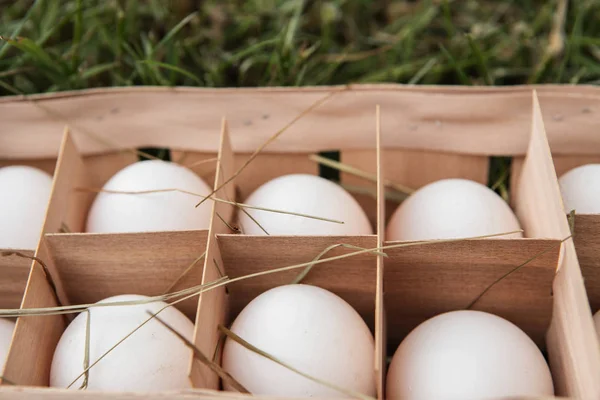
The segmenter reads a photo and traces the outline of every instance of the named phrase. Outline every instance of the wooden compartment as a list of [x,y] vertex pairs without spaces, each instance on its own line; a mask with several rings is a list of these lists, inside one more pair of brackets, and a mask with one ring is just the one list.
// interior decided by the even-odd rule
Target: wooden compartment
[[[67,128],[61,144],[43,236],[35,255],[44,264],[34,263],[23,302],[23,308],[55,307],[61,305],[94,303],[104,298],[120,294],[158,295],[199,285],[202,279],[203,267],[202,256],[206,249],[208,230],[108,234],[83,233],[88,210],[96,194],[92,189],[100,188],[115,173],[138,159],[134,152],[113,152],[84,158],[80,154]],[[71,317],[70,315],[20,317],[3,376],[7,381],[17,385],[47,386],[51,361],[55,347]],[[177,305],[191,320],[195,320],[198,300],[193,298]],[[69,232],[59,232],[66,227]]]
[[[204,262],[178,288],[209,283],[225,276],[232,280],[250,273],[311,261],[331,244],[346,243],[370,249],[393,245],[383,238],[385,221],[398,204],[384,200],[386,178],[415,189],[440,178],[463,177],[487,184],[489,155],[508,155],[516,158],[512,178],[512,205],[524,229],[525,239],[479,239],[386,249],[387,258],[368,253],[315,266],[305,280],[339,294],[358,310],[375,335],[375,372],[379,399],[385,398],[385,361],[408,331],[427,318],[445,311],[464,308],[485,288],[529,258],[534,260],[491,288],[473,307],[498,314],[520,325],[548,355],[557,394],[589,399],[600,397],[600,352],[574,248],[568,237],[570,233],[562,210],[544,125],[553,146],[570,146],[560,132],[561,122],[551,118],[559,107],[565,115],[589,106],[590,97],[600,105],[600,96],[592,88],[538,87],[541,108],[532,87],[477,89],[369,85],[334,88],[214,90],[135,88],[75,92],[0,100],[1,132],[9,146],[0,146],[0,158],[52,163],[62,142],[44,236],[35,254],[46,263],[53,283],[49,282],[40,265],[33,263],[22,308],[35,308],[94,301],[118,293],[158,294],[205,250]],[[170,147],[172,160],[194,166],[196,172],[219,189],[264,141],[317,101],[321,103],[268,145],[241,175],[217,191],[217,198],[242,200],[256,187],[277,176],[295,172],[318,174],[318,165],[307,156],[323,151],[339,151],[341,161],[376,176],[376,184],[341,172],[341,183],[371,188],[371,194],[356,196],[370,218],[376,234],[356,237],[245,236],[232,233],[225,221],[234,221],[235,207],[215,201],[209,231],[108,235],[79,233],[94,193],[71,190],[77,187],[100,187],[112,174],[137,159],[133,153],[122,150],[143,147]],[[47,385],[49,360],[69,318],[58,316],[20,317],[0,393],[10,398],[80,396],[78,392],[30,387]],[[181,310],[196,321],[193,343],[206,354],[215,354],[219,341],[218,324],[229,324],[245,304],[268,288],[290,282],[300,269],[239,281],[204,292]],[[158,395],[161,399],[182,396],[245,398],[234,393],[219,393],[219,379],[207,366],[193,359],[189,373],[196,390]],[[135,398],[146,394],[107,394],[88,391],[89,398]],[[573,123],[584,132],[594,132],[588,115],[577,116]],[[328,257],[352,252],[338,248],[326,253]],[[67,124],[73,134],[59,135]],[[73,233],[57,233],[64,224]],[[376,119],[376,104],[382,112]]]

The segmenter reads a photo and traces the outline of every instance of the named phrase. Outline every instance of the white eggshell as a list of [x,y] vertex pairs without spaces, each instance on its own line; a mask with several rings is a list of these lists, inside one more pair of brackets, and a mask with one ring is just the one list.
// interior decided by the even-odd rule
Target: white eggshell
[[[207,201],[197,208],[194,207],[202,198],[184,193],[172,191],[168,192],[137,194],[127,194],[102,192],[97,195],[88,214],[87,232],[106,233],[209,229],[212,201]],[[166,189],[179,189],[202,195],[208,195],[211,191],[208,185],[192,171],[174,163],[157,160],[152,160],[131,164],[117,173],[104,185],[103,189],[115,191],[144,191]]]
[[[505,201],[488,187],[473,181],[462,179],[446,179],[431,183],[418,190],[400,205],[391,218],[387,227],[386,239],[392,241],[403,241],[447,239],[481,236],[520,230],[520,224],[512,210]],[[510,234],[498,238],[516,238],[523,237],[521,233]]]
[[0,318],[0,369],[3,367],[6,361],[11,343],[14,330],[15,326],[14,322],[8,319]]
[[402,342],[393,357],[387,376],[387,400],[456,399],[482,399],[524,396],[553,396],[553,384],[550,371],[541,352],[532,340],[515,325],[504,319],[494,315],[477,311],[456,311],[439,315],[426,321],[413,330]]
[[[96,365],[89,370],[88,388],[107,391],[138,391],[142,392],[183,389],[192,387],[187,374],[192,352],[181,340],[159,322],[153,319],[120,344]],[[155,313],[165,306],[165,302],[155,302],[141,305],[125,306],[95,307],[91,308],[90,359],[91,364],[149,317],[146,310]],[[64,332],[55,351],[51,367],[50,386],[65,388],[78,376],[83,372],[86,333],[87,313],[80,313]],[[160,318],[189,340],[192,340],[194,325],[182,312],[170,306],[159,314]],[[146,299],[146,296],[134,295],[121,295],[104,299],[100,303]],[[81,377],[71,388],[78,389],[83,381]]]
[[600,213],[600,164],[589,164],[572,169],[559,177],[559,182],[565,210],[567,213],[574,210],[579,214],[596,214]]
[[[270,235],[364,235],[373,233],[368,217],[354,198],[340,186],[328,180],[317,176],[306,174],[293,174],[279,177],[264,184],[254,191],[244,202],[249,205],[310,215],[345,222],[341,224],[297,216],[250,209],[246,209]],[[250,235],[265,235],[264,231],[245,214],[240,212],[239,217],[243,232]]]
[[[249,343],[305,373],[347,389],[373,396],[375,392],[374,357],[374,340],[367,326],[360,316],[348,303],[329,291],[309,285],[287,285],[272,289],[260,295],[247,305],[235,320],[231,330]],[[228,339],[225,344],[223,355],[223,368],[253,394],[300,397],[347,397],[339,392],[303,377],[245,348],[236,342]]]
[[40,236],[52,187],[52,177],[47,173],[36,168],[25,166],[9,166],[0,169],[0,248],[25,249],[35,249]]

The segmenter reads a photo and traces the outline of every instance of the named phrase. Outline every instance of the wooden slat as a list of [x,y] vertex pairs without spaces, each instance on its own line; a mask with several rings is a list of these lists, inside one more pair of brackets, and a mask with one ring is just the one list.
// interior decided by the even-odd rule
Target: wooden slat
[[[54,261],[57,267],[68,297],[71,303],[78,304],[93,303],[108,297],[121,294],[158,295],[165,293],[189,266],[205,251],[208,231],[204,230],[180,231],[104,234],[77,233],[73,234],[47,234],[46,238]],[[171,291],[192,287],[200,284],[202,273],[202,262],[199,262]],[[193,320],[196,314],[197,299],[178,303],[177,307]]]
[[585,284],[586,290],[590,303],[592,314],[600,310],[600,214],[577,214],[575,217],[575,228],[574,243]]
[[490,312],[505,318],[521,327],[539,346],[545,347],[544,339],[552,313],[552,283],[559,254],[558,241],[535,239],[484,239],[422,245],[386,250],[389,257],[385,259],[385,293],[388,328],[388,347],[390,352],[394,351],[402,338],[423,321],[441,313],[465,308],[491,284],[505,274],[543,251],[548,250],[546,254],[540,256],[493,287],[475,304],[474,309]]
[[[384,295],[384,259],[383,255],[377,255],[377,262],[375,308],[375,365],[377,396],[378,400],[383,400],[385,396],[385,386],[386,364],[387,360],[386,353],[387,348],[386,343],[386,329]],[[382,133],[380,124],[381,120],[381,109],[377,105],[376,112],[375,128],[376,150],[376,168],[377,180],[376,184],[377,192],[377,214],[376,225],[377,247],[382,247],[384,243],[386,212],[385,190],[384,181],[385,177],[384,162],[381,146]]]
[[[25,386],[47,386],[49,382],[50,367],[55,348],[66,325],[66,319],[62,316],[30,316],[18,318],[11,345],[2,374],[6,381],[15,384]],[[58,305],[55,294],[48,282],[47,277],[41,265],[36,262],[31,268],[21,308],[53,307]],[[45,242],[41,241],[36,252],[36,257],[42,260],[49,268],[56,269],[50,257]]]
[[[14,255],[8,256],[0,256],[0,308],[8,309],[20,307],[22,301],[32,262],[30,258],[19,257]],[[28,256],[33,256],[34,252],[30,250],[20,250],[19,253]]]
[[[354,236],[350,237],[330,236],[268,236],[218,235],[218,241],[224,264],[225,274],[231,278],[243,276],[253,273],[312,261],[320,253],[331,245],[343,243],[371,249],[376,247],[376,236]],[[372,331],[374,326],[376,281],[376,256],[366,254],[316,265],[302,283],[315,285],[331,291],[339,295],[357,310],[365,320]],[[280,272],[254,278],[229,285],[229,294],[231,309],[229,316],[229,322],[239,313],[244,306],[261,293],[276,286],[291,283],[302,270],[298,269],[292,271]],[[327,253],[323,258],[355,251],[337,248]]]
[[[202,293],[199,298],[194,336],[194,343],[206,356],[212,359],[214,355],[220,355],[218,325],[225,323],[228,306],[228,297],[225,287],[221,286],[208,292]],[[213,205],[205,260],[203,266],[202,284],[207,284],[215,281],[226,274],[220,250],[216,240],[216,234],[231,233],[226,223],[230,223],[233,219],[234,210],[232,206],[219,202],[214,202]],[[221,198],[231,200],[235,198],[235,187],[233,183],[222,186],[234,173],[234,162],[229,137],[229,132],[226,119],[222,121],[220,144],[215,179],[213,188],[217,191],[216,195]],[[191,364],[190,371],[190,376],[194,387],[213,389],[219,389],[220,383],[218,376],[205,365],[194,359]],[[216,362],[221,362],[219,357]]]
[[[600,349],[572,239],[568,240],[562,247],[562,259],[553,284],[554,304],[553,318],[547,338],[550,361],[556,393],[580,398],[600,398]],[[517,213],[528,235],[539,237],[568,238],[570,232],[564,212],[557,179],[546,135],[545,125],[537,96],[534,91],[533,99],[531,137],[528,152],[523,165],[516,197]]]
[[[372,127],[372,108],[376,103],[389,110],[381,121],[386,132],[394,132],[384,139],[384,146],[486,155],[494,154],[523,155],[526,151],[528,140],[523,134],[529,127],[531,87],[499,88],[463,88],[390,85],[354,85],[345,87],[234,89],[168,88],[108,88],[40,96],[4,98],[0,100],[1,137],[0,158],[45,158],[55,156],[63,127],[67,124],[78,134],[78,142],[85,154],[104,152],[110,149],[105,143],[91,137],[89,131],[119,147],[170,147],[213,152],[217,151],[220,120],[225,115],[233,128],[232,143],[236,152],[251,152],[304,110],[333,91],[340,92],[302,119],[270,146],[270,151],[291,152],[313,152],[332,148],[361,149],[373,147],[367,133]],[[595,154],[600,148],[600,139],[596,131],[600,105],[600,89],[591,87],[541,86],[538,90],[552,147],[560,154]],[[165,136],[165,127],[174,127],[169,133]]]

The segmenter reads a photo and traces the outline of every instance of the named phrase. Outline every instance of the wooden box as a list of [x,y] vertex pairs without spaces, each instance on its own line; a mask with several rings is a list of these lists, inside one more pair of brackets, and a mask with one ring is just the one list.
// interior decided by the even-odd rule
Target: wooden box
[[[153,295],[213,282],[225,276],[235,282],[212,289],[176,306],[195,321],[194,344],[206,354],[217,354],[220,345],[219,324],[228,324],[250,300],[269,288],[291,282],[302,268],[242,279],[246,275],[309,262],[330,246],[343,243],[368,249],[362,252],[335,247],[323,257],[337,259],[315,265],[304,281],[330,290],[347,300],[360,314],[375,335],[377,398],[384,398],[386,362],[405,335],[423,321],[439,313],[471,307],[500,315],[521,327],[548,356],[557,395],[596,399],[600,396],[600,351],[579,266],[560,198],[554,166],[548,143],[565,143],[559,123],[547,112],[558,107],[566,114],[582,107],[600,107],[600,92],[594,89],[551,86],[481,89],[380,85],[291,89],[237,89],[141,88],[91,90],[40,96],[0,99],[0,165],[20,163],[54,169],[54,187],[42,236],[35,255],[43,264],[12,256],[0,259],[1,275],[6,259],[30,270],[21,309],[90,303],[121,292]],[[374,182],[341,172],[341,184],[369,189],[356,196],[372,221],[375,234],[355,237],[305,236],[248,236],[232,232],[237,209],[230,204],[214,201],[210,229],[201,231],[136,233],[114,235],[81,233],[94,192],[84,189],[99,188],[115,172],[138,159],[133,149],[142,147],[169,147],[172,160],[191,166],[208,182],[213,182],[218,198],[241,201],[258,186],[274,177],[297,172],[319,174],[319,167],[308,156],[323,151],[339,151],[340,160],[373,176]],[[385,199],[385,187],[391,181],[416,189],[439,178],[462,177],[486,184],[491,155],[512,156],[511,204],[524,230],[524,239],[487,238],[416,244],[386,242],[383,234],[386,221],[398,204]],[[4,371],[0,395],[10,398],[77,396],[80,392],[46,388],[52,354],[69,316],[20,316]],[[190,359],[190,377],[196,389],[179,393],[156,394],[156,398],[218,397],[239,398],[240,394],[219,392],[219,378],[201,362]],[[85,392],[89,398],[116,399],[151,395]],[[589,113],[570,122],[571,129],[590,132]],[[240,167],[274,134],[278,134],[237,177]],[[0,284],[0,300],[12,290]],[[5,303],[5,315],[19,304]],[[373,254],[371,250],[383,250],[388,256]]]

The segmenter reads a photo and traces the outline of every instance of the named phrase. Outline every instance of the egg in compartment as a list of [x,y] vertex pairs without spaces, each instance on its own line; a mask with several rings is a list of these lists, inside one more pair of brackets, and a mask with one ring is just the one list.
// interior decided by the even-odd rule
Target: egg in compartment
[[573,210],[580,214],[600,214],[600,164],[587,164],[570,170],[564,174],[559,179],[559,183],[564,206],[567,213]]
[[52,187],[52,177],[44,171],[28,166],[7,166],[0,169],[0,217],[0,249],[20,249],[35,250],[40,236]]
[[201,178],[188,168],[171,162],[156,160],[135,162],[121,170],[106,182],[102,192],[98,193],[89,211],[86,228],[87,232],[106,233],[164,231],[208,229],[210,223],[211,201],[203,202],[199,207],[195,206],[203,196],[210,194],[211,189]]
[[[355,199],[339,185],[326,179],[317,176],[306,174],[293,174],[282,176],[267,182],[255,190],[243,203],[253,206],[274,210],[279,210],[334,220],[342,223],[333,222],[293,215],[253,209],[246,210],[252,217],[240,212],[239,221],[244,233],[251,235],[266,235],[262,228],[272,235],[367,235],[373,233],[368,217]],[[259,225],[251,219],[258,220]]]
[[494,315],[478,311],[455,311],[438,315],[424,322],[414,329],[401,343],[394,355],[388,371],[386,389],[387,399],[394,400],[449,399],[484,399],[526,396],[537,397],[552,396],[554,392],[551,373],[541,352],[534,342],[520,329],[509,321]]
[[[184,389],[192,387],[187,372],[193,352],[183,341],[156,319],[151,319],[120,344],[120,341],[151,317],[149,313],[155,314],[167,305],[163,301],[142,304],[93,307],[77,316],[65,330],[56,348],[51,365],[50,382],[51,387],[79,389],[84,381],[84,363],[86,352],[86,331],[89,317],[89,365],[93,364],[105,353],[114,346],[119,344],[88,371],[87,388],[92,390],[113,391],[134,391],[145,392]],[[168,307],[158,314],[161,319],[188,340],[192,340],[194,325],[184,314],[174,307]],[[149,299],[145,296],[135,295],[118,295],[103,300],[97,303],[134,302],[142,302]]]
[[[235,319],[230,330],[252,345],[306,374],[345,389],[371,396],[375,396],[374,339],[369,329],[359,314],[344,300],[331,292],[315,286],[299,284],[276,287],[263,293],[250,302]],[[340,392],[302,376],[244,347],[236,341],[228,338],[225,343],[223,353],[223,368],[253,394],[296,397],[348,397]]]
[[[415,192],[399,206],[387,224],[386,239],[390,241],[408,241],[463,238],[498,234],[517,231],[521,229],[519,221],[507,203],[491,189],[479,183],[464,179],[445,179],[428,184]],[[517,232],[509,235],[503,235],[502,238],[521,238],[523,233]]]

